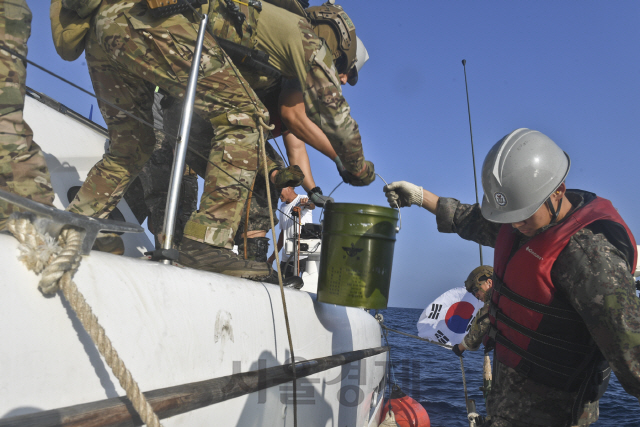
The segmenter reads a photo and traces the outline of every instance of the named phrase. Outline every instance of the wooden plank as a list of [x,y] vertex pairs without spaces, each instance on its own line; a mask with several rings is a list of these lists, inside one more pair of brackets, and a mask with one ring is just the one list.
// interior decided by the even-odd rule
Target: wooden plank
[[[284,365],[197,382],[150,391],[143,393],[161,419],[170,417],[292,381],[293,377],[291,365]],[[0,427],[131,427],[144,425],[126,396],[109,399],[9,418],[0,420]],[[362,350],[358,350],[296,363],[296,378],[302,378],[388,351],[388,346]]]

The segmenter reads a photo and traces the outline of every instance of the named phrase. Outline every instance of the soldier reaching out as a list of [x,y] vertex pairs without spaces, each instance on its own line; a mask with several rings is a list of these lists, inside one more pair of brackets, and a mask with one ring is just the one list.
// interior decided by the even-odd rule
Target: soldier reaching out
[[495,346],[493,385],[487,397],[487,405],[492,427],[562,426],[589,425],[598,419],[598,402],[605,390],[610,376],[609,364],[625,391],[640,398],[640,305],[632,275],[637,261],[636,243],[626,224],[609,201],[589,192],[567,189],[564,182],[570,167],[569,157],[548,137],[537,131],[519,129],[507,135],[492,147],[483,164],[482,179],[484,194],[482,206],[462,204],[456,199],[440,197],[406,181],[394,182],[383,188],[391,205],[409,206],[415,204],[435,214],[439,232],[458,233],[462,238],[495,248],[492,298],[489,310],[491,326],[484,345]]

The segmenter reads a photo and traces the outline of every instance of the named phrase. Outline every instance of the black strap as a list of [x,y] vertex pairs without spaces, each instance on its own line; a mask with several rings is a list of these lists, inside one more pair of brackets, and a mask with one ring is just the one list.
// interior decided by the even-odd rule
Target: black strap
[[501,322],[510,328],[533,340],[534,340],[546,345],[559,348],[563,350],[579,354],[586,355],[591,354],[593,347],[559,339],[530,329],[516,322],[505,315],[498,309],[495,307],[491,307],[491,314],[499,322]]
[[515,353],[523,359],[533,364],[563,377],[570,378],[573,376],[575,368],[555,363],[534,355],[522,349],[510,341],[505,337],[492,325],[489,332],[491,338],[492,338],[499,344]]
[[552,224],[557,221],[557,219],[561,209],[563,198],[559,199],[558,206],[557,210],[554,208],[552,203],[550,197],[546,200],[546,204],[551,213],[551,219],[550,223]]
[[229,56],[235,64],[242,64],[254,70],[258,73],[267,77],[280,78],[282,75],[280,71],[269,63],[269,55],[265,52],[246,47],[219,37],[214,37],[219,45]]
[[522,306],[533,311],[546,315],[557,317],[568,321],[583,322],[581,316],[575,311],[555,307],[551,307],[528,299],[517,294],[504,285],[504,282],[494,273],[494,279],[493,291],[498,293],[499,295],[504,296]]
[[479,324],[480,323],[484,320],[489,316],[489,312],[487,311],[486,313],[477,318],[476,322]]

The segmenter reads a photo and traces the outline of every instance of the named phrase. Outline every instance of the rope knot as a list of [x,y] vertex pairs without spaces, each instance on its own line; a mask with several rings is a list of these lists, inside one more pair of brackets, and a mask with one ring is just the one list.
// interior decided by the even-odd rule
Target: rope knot
[[97,318],[72,279],[79,266],[81,259],[81,251],[84,233],[74,228],[64,228],[56,240],[48,234],[42,234],[28,217],[22,217],[13,214],[6,226],[20,243],[20,259],[29,269],[42,274],[38,287],[46,295],[54,294],[60,289],[78,318],[125,391],[129,399],[145,424],[150,427],[162,427],[158,417],[114,348]]
[[269,116],[263,112],[259,110],[256,113],[258,117],[258,123],[262,129],[270,131],[275,129],[275,125],[268,125],[265,123],[269,120]]
[[79,267],[80,259],[79,253],[82,243],[82,236],[80,232],[72,229],[63,230],[57,240],[53,237],[46,233],[41,233],[33,224],[29,218],[12,217],[6,226],[9,230],[20,243],[19,249],[20,253],[19,260],[25,264],[28,269],[33,271],[37,274],[42,274],[38,287],[46,296],[56,293],[60,287],[59,282],[62,276],[69,271],[71,277]]

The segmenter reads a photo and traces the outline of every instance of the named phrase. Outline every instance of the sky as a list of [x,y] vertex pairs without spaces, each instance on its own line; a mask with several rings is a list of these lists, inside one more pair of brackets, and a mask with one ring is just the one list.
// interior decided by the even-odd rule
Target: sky
[[[373,162],[377,173],[388,182],[406,180],[444,197],[454,197],[469,204],[475,202],[474,180],[469,125],[462,60],[466,58],[466,66],[478,179],[484,157],[497,140],[521,126],[541,131],[568,153],[572,163],[566,186],[591,191],[612,201],[636,236],[640,236],[640,199],[637,188],[640,128],[640,25],[640,2],[628,0],[611,2],[599,1],[417,1],[344,0],[340,3],[350,16],[371,57],[361,71],[357,86],[344,86],[344,94],[359,125],[366,159]],[[433,214],[415,206],[402,209],[402,228],[396,239],[389,303],[393,307],[424,308],[447,289],[462,286],[469,272],[479,264],[479,246],[455,235],[438,233]],[[56,54],[51,40],[47,0],[27,0],[34,15],[28,58],[92,92],[84,56],[71,63],[63,61]],[[27,84],[86,116],[94,104],[93,120],[105,125],[99,116],[95,100],[29,66]],[[336,202],[387,205],[379,178],[366,188],[340,185],[333,194]],[[332,161],[309,148],[314,179],[327,195],[341,180]],[[492,266],[493,250],[483,247],[484,263]],[[320,211],[315,210],[314,221],[319,221]]]

